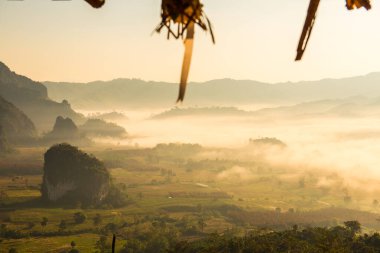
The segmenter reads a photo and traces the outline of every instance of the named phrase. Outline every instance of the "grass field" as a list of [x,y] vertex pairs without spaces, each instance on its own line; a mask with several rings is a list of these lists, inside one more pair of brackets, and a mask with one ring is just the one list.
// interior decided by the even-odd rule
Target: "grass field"
[[[155,220],[164,220],[168,226],[177,229],[180,238],[196,238],[208,233],[216,232],[220,233],[228,229],[238,230],[251,229],[265,226],[270,229],[278,229],[290,227],[296,223],[304,226],[338,224],[347,219],[358,219],[368,231],[380,229],[377,219],[379,211],[375,198],[378,192],[367,192],[351,182],[337,172],[321,170],[317,171],[269,165],[255,157],[248,159],[236,159],[233,150],[219,150],[182,146],[154,148],[152,149],[138,149],[112,150],[88,149],[97,157],[104,161],[110,171],[115,184],[125,188],[125,192],[128,196],[128,206],[116,209],[108,207],[98,209],[90,208],[84,209],[80,206],[63,208],[56,205],[44,206],[39,201],[44,149],[21,149],[0,162],[0,205],[0,223],[8,229],[19,232],[22,236],[18,239],[0,239],[0,252],[6,252],[13,247],[20,252],[63,252],[71,247],[70,242],[74,240],[80,252],[96,252],[95,246],[101,234],[107,234],[110,241],[112,229],[105,233],[102,229],[109,224],[115,224],[118,235],[118,248],[122,247],[125,240],[143,231],[151,230]],[[81,225],[74,222],[73,215],[76,211],[84,213],[87,218]],[[226,153],[223,159],[206,155],[207,153]],[[101,224],[94,225],[93,218],[99,214],[102,218]],[[49,222],[43,227],[41,221],[45,216]],[[62,229],[59,225],[63,219],[67,225]],[[201,229],[199,224],[200,216],[204,222]],[[12,173],[10,168],[23,168]],[[28,174],[28,165],[31,169]]]

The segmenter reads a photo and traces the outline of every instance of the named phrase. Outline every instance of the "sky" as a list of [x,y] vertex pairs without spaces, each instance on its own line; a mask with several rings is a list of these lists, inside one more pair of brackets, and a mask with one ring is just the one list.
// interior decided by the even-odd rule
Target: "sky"
[[[37,0],[11,1],[0,0],[0,60],[9,66],[14,71],[39,81],[54,81],[87,82],[97,80],[111,80],[117,78],[136,78],[155,81],[178,82],[183,54],[183,43],[179,40],[167,40],[165,34],[152,33],[160,19],[160,0],[106,0],[105,6],[100,10],[93,9],[82,0],[63,1]],[[318,13],[317,21],[307,50],[301,62],[294,62],[297,44],[304,21],[309,0],[203,0],[205,12],[212,22],[216,38],[216,45],[212,44],[210,35],[196,29],[194,54],[189,80],[197,82],[223,78],[246,79],[268,82],[282,82],[347,77],[380,71],[380,35],[377,24],[380,24],[380,6],[377,1],[373,1],[373,9],[368,12],[364,9],[347,12],[344,0],[322,0]]]

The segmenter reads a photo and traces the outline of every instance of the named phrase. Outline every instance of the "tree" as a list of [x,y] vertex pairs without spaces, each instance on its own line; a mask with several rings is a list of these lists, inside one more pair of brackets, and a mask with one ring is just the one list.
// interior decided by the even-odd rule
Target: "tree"
[[303,177],[299,180],[298,184],[299,182],[299,188],[305,188],[305,178]]
[[152,237],[151,237],[146,246],[145,253],[164,253],[168,251],[169,247],[169,243],[166,237],[160,235],[156,235]]
[[59,225],[59,229],[61,230],[65,230],[67,227],[66,221],[65,220],[61,220],[60,224]]
[[103,235],[102,235],[96,243],[95,248],[99,250],[100,252],[101,253],[106,253],[110,252],[111,246],[107,241],[107,237]]
[[357,221],[347,221],[345,222],[344,223],[345,227],[351,231],[351,232],[355,234],[361,232],[361,224]]
[[7,224],[0,224],[0,237],[1,237],[6,233],[7,229]]
[[119,252],[120,253],[139,253],[144,251],[145,246],[141,241],[131,238],[132,239],[128,239],[123,247]]
[[199,227],[203,233],[204,230],[204,226],[205,228],[206,224],[203,218],[204,217],[201,217],[198,222]]
[[28,222],[27,227],[27,229],[32,229],[35,225],[36,224],[32,222]]
[[100,214],[96,214],[93,218],[93,224],[96,226],[100,225],[102,222],[102,218]]
[[105,232],[117,233],[115,232],[118,230],[118,226],[114,223],[108,223],[107,226],[106,224],[104,228]]
[[43,216],[41,223],[40,223],[43,228],[47,226],[48,222],[48,218],[44,217]]
[[74,213],[73,217],[76,224],[81,224],[85,222],[86,218],[87,218],[85,214],[81,212],[76,212],[78,213]]
[[75,248],[76,246],[76,244],[73,240],[70,244],[72,248],[71,249],[68,253],[80,253],[78,252],[80,251]]
[[16,248],[10,248],[8,252],[9,253],[17,253],[18,252]]
[[344,200],[345,203],[348,204],[352,202],[352,197],[347,195],[346,195],[343,200]]
[[106,203],[110,205],[115,208],[117,208],[125,206],[127,203],[127,198],[126,194],[121,191],[120,189],[113,185],[112,185],[109,190],[108,194],[104,201]]

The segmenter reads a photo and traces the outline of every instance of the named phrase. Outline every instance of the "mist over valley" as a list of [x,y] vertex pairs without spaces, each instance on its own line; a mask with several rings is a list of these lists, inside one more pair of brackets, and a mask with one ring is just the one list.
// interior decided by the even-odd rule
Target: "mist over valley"
[[[85,250],[89,244],[97,244],[100,240],[98,233],[119,233],[150,238],[157,233],[168,239],[167,233],[177,232],[176,240],[198,239],[216,231],[220,233],[233,229],[236,235],[247,229],[277,231],[291,229],[295,224],[303,229],[313,226],[339,226],[350,220],[358,220],[365,232],[376,231],[380,226],[377,221],[379,212],[380,152],[380,91],[377,86],[378,74],[343,79],[296,83],[270,84],[225,79],[190,85],[185,103],[175,105],[174,100],[177,87],[172,84],[120,79],[108,82],[96,82],[85,84],[53,83],[38,83],[14,73],[3,64],[2,70],[9,79],[0,80],[0,111],[6,116],[1,118],[0,145],[1,202],[4,228],[2,232],[8,245],[21,245],[25,237],[44,238],[50,236],[64,240],[69,236],[86,235],[89,241],[78,248]],[[23,247],[34,248],[38,240],[32,240]],[[122,238],[120,251],[130,240]],[[157,225],[158,220],[166,224],[166,231]],[[149,244],[151,239],[141,239],[141,243]],[[29,217],[30,212],[37,213],[36,217]],[[54,248],[62,244],[56,239]]]

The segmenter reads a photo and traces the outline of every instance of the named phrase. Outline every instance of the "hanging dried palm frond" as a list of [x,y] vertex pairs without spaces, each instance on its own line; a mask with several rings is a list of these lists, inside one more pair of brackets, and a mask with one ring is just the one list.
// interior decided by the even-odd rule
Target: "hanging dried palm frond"
[[84,0],[91,5],[91,6],[95,8],[99,8],[103,6],[105,2],[105,0]]
[[[306,49],[315,21],[316,17],[316,13],[320,2],[320,0],[310,0],[309,6],[306,19],[301,35],[297,49],[297,55],[295,60],[297,61],[302,59],[303,54]],[[367,9],[367,10],[371,9],[371,4],[370,0],[346,0],[346,5],[347,9],[351,10],[355,8],[359,8],[363,7]]]
[[316,17],[316,13],[318,9],[320,1],[321,0],[310,0],[307,15],[304,26],[302,31],[297,50],[297,55],[295,60],[297,61],[302,59],[303,54],[306,49],[315,21]]
[[156,27],[156,31],[160,33],[163,28],[167,28],[168,34],[169,39],[171,35],[177,39],[183,37],[190,24],[190,23],[194,23],[201,27],[205,31],[210,31],[211,37],[214,44],[215,42],[211,24],[209,20],[203,11],[203,4],[198,0],[162,0],[161,23]]
[[187,83],[189,73],[191,62],[193,48],[194,30],[194,23],[191,22],[188,27],[187,32],[186,38],[184,43],[185,49],[183,61],[181,74],[180,85],[179,94],[177,99],[177,103],[183,101],[185,94]]
[[180,84],[180,88],[177,102],[182,102],[184,98],[186,89],[187,83],[191,62],[193,47],[194,33],[195,25],[197,25],[205,31],[209,31],[211,35],[211,40],[215,43],[214,35],[212,29],[211,23],[203,11],[203,4],[198,0],[162,0],[161,23],[157,26],[156,30],[159,34],[163,28],[167,28],[167,36],[168,40],[172,36],[177,39],[182,38],[186,35],[184,42],[185,48]]
[[367,9],[367,10],[371,9],[371,5],[370,0],[346,0],[346,5],[347,9],[351,10],[355,8],[359,8],[363,7]]

